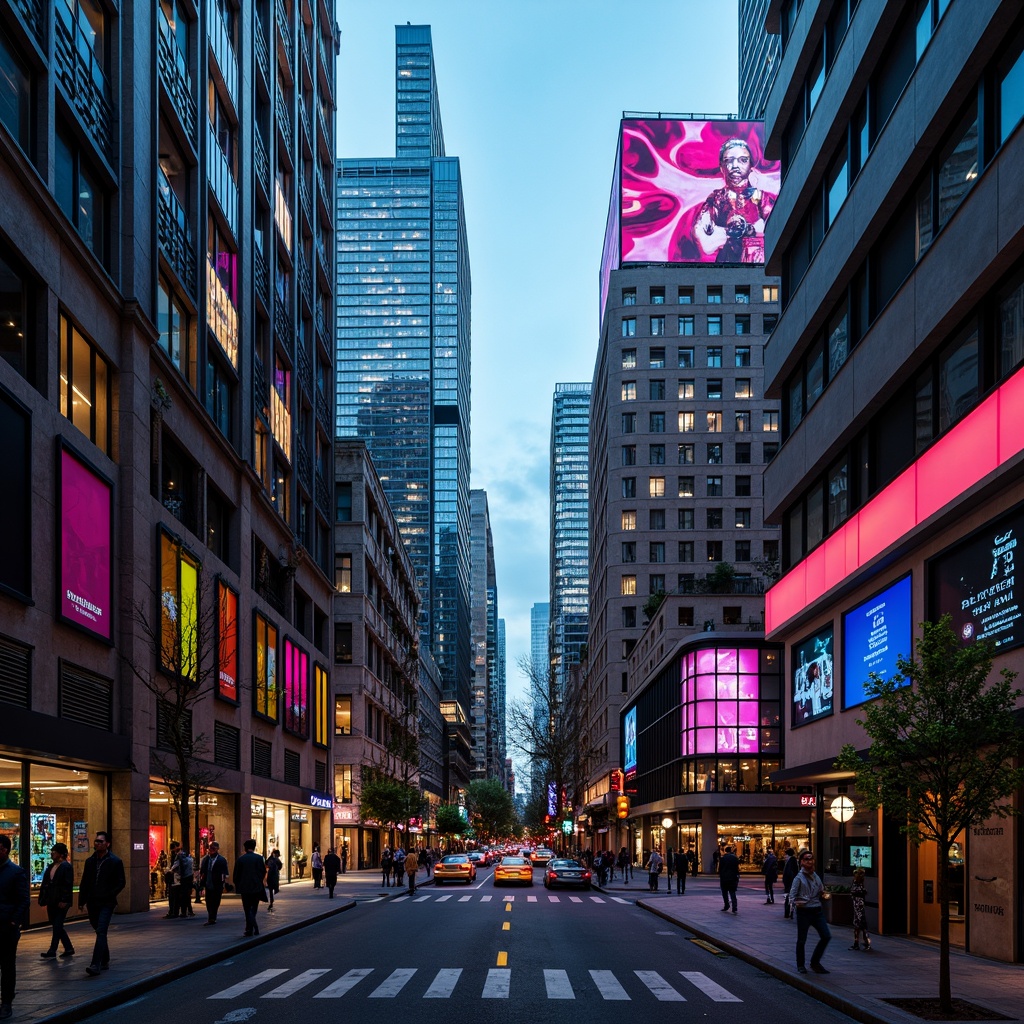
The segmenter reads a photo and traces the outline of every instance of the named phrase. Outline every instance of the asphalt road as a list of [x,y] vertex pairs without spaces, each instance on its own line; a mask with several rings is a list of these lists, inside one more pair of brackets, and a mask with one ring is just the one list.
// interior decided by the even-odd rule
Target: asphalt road
[[359,1021],[392,1024],[397,1014],[461,1012],[476,1022],[552,1024],[571,1018],[613,1024],[640,1013],[670,1013],[665,1019],[720,1018],[739,1010],[744,1019],[807,1019],[819,1024],[851,1020],[751,966],[697,945],[686,932],[637,907],[626,897],[571,890],[545,891],[538,869],[534,887],[495,887],[488,869],[471,885],[425,886],[412,896],[364,902],[349,912],[233,957],[101,1015],[106,1024],[122,1021],[187,1021],[191,1024],[231,1024],[242,1021],[295,1024],[357,1012]]

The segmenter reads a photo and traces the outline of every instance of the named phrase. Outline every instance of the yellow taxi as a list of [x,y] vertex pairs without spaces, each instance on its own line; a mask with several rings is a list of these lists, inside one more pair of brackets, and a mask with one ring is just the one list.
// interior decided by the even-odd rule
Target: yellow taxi
[[521,856],[504,856],[494,870],[494,884],[513,882],[520,882],[529,885],[533,885],[533,867],[529,860]]
[[434,866],[434,877],[436,886],[448,881],[464,881],[468,884],[476,880],[476,866],[467,854],[446,855]]

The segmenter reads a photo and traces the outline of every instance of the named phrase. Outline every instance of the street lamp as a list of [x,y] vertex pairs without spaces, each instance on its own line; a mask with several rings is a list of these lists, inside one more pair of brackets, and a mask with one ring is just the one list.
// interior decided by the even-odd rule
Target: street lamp
[[671,879],[672,865],[669,859],[671,856],[671,848],[668,847],[667,841],[669,832],[668,831],[675,823],[674,819],[670,816],[665,816],[661,822],[665,835],[664,844],[666,864],[666,869],[667,891],[671,894]]
[[839,823],[844,824],[853,818],[855,811],[855,806],[853,801],[846,795],[840,795],[832,800],[829,809],[830,815]]

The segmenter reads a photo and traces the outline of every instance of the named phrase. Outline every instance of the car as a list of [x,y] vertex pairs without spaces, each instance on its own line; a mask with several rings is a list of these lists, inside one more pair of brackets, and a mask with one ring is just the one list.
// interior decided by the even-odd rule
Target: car
[[551,859],[546,866],[544,874],[544,887],[551,889],[558,885],[580,887],[588,890],[591,888],[592,876],[590,870],[584,865],[577,861],[568,859]]
[[519,856],[504,856],[494,869],[494,884],[513,882],[519,882],[529,885],[533,885],[533,867],[527,858]]
[[551,848],[537,847],[530,856],[531,861],[534,866],[544,866],[556,856]]
[[439,885],[448,881],[464,881],[469,884],[476,880],[476,866],[467,854],[445,855],[434,867],[434,874],[435,884]]
[[489,864],[489,860],[487,854],[481,851],[470,851],[467,855],[470,859],[478,867],[487,867]]

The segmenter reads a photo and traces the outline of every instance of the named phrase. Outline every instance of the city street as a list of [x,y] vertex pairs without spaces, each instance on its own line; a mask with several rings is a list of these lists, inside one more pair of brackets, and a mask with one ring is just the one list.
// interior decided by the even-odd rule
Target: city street
[[306,1021],[331,1007],[319,1000],[342,1000],[364,1020],[391,1021],[401,1004],[444,998],[484,1021],[520,1018],[525,1009],[533,1020],[564,1019],[566,1001],[585,1002],[588,1019],[620,1022],[626,1001],[654,1013],[658,1003],[689,1003],[688,1012],[709,1016],[724,1010],[715,1003],[742,1003],[744,1015],[767,1018],[783,1007],[799,1018],[825,1022],[850,1019],[739,960],[718,956],[693,942],[687,932],[638,908],[625,896],[567,890],[548,892],[539,881],[533,887],[495,888],[488,869],[472,885],[426,886],[417,892],[359,906],[267,945],[240,952],[217,964],[102,1014],[103,1019],[175,1019],[185,1012],[196,1024],[248,1020],[272,1014],[275,1021]]

